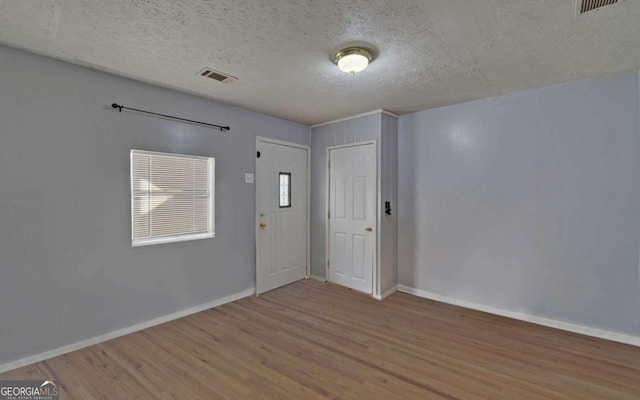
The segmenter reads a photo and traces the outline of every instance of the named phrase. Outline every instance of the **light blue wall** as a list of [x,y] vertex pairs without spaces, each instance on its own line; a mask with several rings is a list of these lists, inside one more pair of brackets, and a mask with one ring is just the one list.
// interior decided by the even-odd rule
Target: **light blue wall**
[[639,265],[640,221],[640,126],[639,77],[637,71],[617,76],[577,82],[496,97],[402,116],[399,123],[399,283],[422,290],[486,305],[633,335],[640,335],[640,288]]
[[[254,171],[256,134],[308,145],[308,127],[235,107],[117,77],[5,47],[0,47],[0,364],[66,345],[233,294],[253,287],[255,280],[254,185],[244,184],[244,173]],[[131,148],[216,157],[216,237],[212,239],[136,248],[130,246],[129,152]],[[230,133],[128,112],[118,113],[109,107],[113,101],[130,106],[230,126]]]

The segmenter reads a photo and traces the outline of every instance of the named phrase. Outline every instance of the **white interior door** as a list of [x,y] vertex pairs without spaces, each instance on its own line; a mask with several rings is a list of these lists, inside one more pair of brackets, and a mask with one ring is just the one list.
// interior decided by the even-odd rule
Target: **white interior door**
[[373,293],[373,274],[375,262],[376,224],[376,152],[374,143],[329,150],[329,281],[368,293]]
[[256,162],[256,190],[257,194],[256,221],[256,290],[259,294],[301,279],[305,278],[307,265],[307,242],[308,172],[308,148],[302,148],[292,144],[266,142],[258,139],[256,147],[260,155]]

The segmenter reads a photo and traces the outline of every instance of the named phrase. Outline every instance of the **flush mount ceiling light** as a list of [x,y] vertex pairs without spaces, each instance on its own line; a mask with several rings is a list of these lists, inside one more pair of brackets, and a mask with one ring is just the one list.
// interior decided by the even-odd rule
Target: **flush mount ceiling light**
[[373,54],[372,50],[361,47],[351,47],[340,50],[334,57],[334,61],[341,71],[353,74],[363,71],[372,60]]

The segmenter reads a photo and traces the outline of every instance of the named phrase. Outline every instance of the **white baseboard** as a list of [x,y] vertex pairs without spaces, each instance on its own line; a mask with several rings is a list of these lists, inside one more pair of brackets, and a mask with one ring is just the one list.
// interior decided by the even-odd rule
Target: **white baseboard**
[[398,290],[398,288],[394,286],[395,287],[393,287],[382,294],[380,295],[376,295],[372,296],[377,300],[379,300],[381,301]]
[[437,301],[467,308],[498,315],[519,320],[559,329],[571,332],[636,346],[640,346],[640,337],[623,334],[551,319],[507,310],[450,297],[402,285],[398,285],[398,291]]
[[255,294],[255,288],[243,291],[203,304],[150,320],[124,328],[78,342],[8,363],[0,365],[0,373],[6,372],[15,369],[45,360],[100,343],[142,330],[206,310],[250,296]]
[[[380,295],[372,295],[373,298],[377,300],[383,300],[390,295],[397,291],[397,287],[394,286],[394,287],[390,289],[384,293]],[[307,279],[310,279],[318,281],[324,283],[328,283],[328,281],[324,278],[317,276],[313,275],[309,275]]]

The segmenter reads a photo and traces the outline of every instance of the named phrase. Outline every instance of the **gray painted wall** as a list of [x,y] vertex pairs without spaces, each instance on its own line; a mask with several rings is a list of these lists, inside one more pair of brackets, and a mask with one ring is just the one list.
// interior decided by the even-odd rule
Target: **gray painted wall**
[[399,283],[414,288],[495,307],[633,335],[640,335],[640,287],[639,264],[640,222],[640,109],[638,72],[570,83],[401,116],[399,123]]
[[328,147],[376,139],[377,151],[377,181],[379,192],[377,219],[379,224],[378,246],[378,271],[376,292],[383,293],[396,286],[397,278],[397,215],[394,211],[392,216],[384,216],[384,201],[392,201],[392,208],[397,207],[397,118],[381,113],[378,113],[311,128],[311,188],[311,271],[314,276],[326,278],[326,224],[327,220],[326,209],[326,152]]
[[380,158],[381,114],[374,114],[335,123],[312,128],[311,133],[311,220],[311,274],[318,277],[325,278],[326,272],[326,199],[327,195],[326,184],[326,148],[332,146],[359,142],[377,139],[378,163]]
[[[381,223],[380,252],[380,293],[383,294],[397,286],[397,264],[398,202],[397,194],[398,168],[398,119],[382,113],[381,146],[381,202],[379,219]],[[392,215],[388,216],[384,211],[384,201],[391,201]]]
[[[244,172],[254,172],[256,134],[308,145],[308,127],[235,107],[117,77],[5,47],[0,49],[0,364],[49,350],[253,288],[255,280],[254,205],[254,185],[244,184]],[[129,155],[131,148],[216,157],[216,237],[212,239],[135,248],[130,244]],[[118,113],[108,107],[115,101],[134,107],[232,126],[229,133],[128,112]]]

